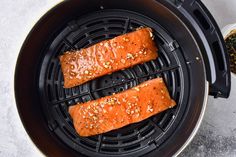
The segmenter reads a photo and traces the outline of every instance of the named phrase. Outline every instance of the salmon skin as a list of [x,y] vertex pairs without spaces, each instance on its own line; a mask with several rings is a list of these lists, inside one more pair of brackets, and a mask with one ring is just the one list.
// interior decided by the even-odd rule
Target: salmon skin
[[107,132],[116,129],[120,128],[133,123],[139,122],[152,116],[176,105],[175,101],[171,99],[168,91],[162,78],[158,78],[151,80],[147,81],[135,87],[114,95],[108,96],[81,104],[74,105],[69,107],[69,112],[73,120],[74,126],[77,132],[81,136],[90,136],[99,134]]
[[103,41],[92,46],[87,48],[76,51],[68,51],[63,55],[59,57],[64,78],[64,88],[69,88],[80,85],[86,82],[101,76],[120,70],[131,67],[137,64],[143,63],[148,61],[156,59],[158,57],[157,52],[157,48],[153,40],[152,28],[141,28],[133,32],[118,36],[112,39]]

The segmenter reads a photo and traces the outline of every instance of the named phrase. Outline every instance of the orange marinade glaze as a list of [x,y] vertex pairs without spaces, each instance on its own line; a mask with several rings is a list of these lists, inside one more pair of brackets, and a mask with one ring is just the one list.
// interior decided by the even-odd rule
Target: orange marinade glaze
[[113,72],[133,66],[137,64],[146,62],[152,60],[156,59],[158,57],[157,52],[157,48],[154,42],[151,28],[142,28],[133,32],[118,36],[112,39],[103,41],[92,46],[78,51],[67,51],[64,55],[60,56],[60,61],[64,78],[64,88],[70,88],[79,85],[96,78]]
[[175,101],[171,99],[168,91],[162,78],[158,78],[151,80],[147,81],[135,87],[114,95],[108,96],[95,100],[81,104],[79,104],[69,107],[69,112],[73,120],[74,126],[77,132],[81,136],[90,136],[99,134],[107,132],[116,129],[120,128],[127,125],[141,121],[160,112],[161,112],[176,105]]

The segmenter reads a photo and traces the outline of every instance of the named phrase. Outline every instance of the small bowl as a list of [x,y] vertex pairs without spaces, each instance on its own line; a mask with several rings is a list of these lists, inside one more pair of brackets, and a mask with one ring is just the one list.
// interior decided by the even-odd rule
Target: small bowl
[[[236,34],[236,23],[232,24],[230,24],[225,26],[221,31],[225,40],[226,39],[231,35],[234,34]],[[236,74],[232,72],[231,71],[231,76],[235,78],[236,78]]]

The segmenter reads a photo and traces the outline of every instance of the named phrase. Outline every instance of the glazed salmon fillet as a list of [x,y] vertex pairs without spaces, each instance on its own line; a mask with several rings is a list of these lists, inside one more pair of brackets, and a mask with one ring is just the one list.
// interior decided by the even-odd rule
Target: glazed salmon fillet
[[99,134],[107,132],[116,129],[120,128],[133,123],[139,122],[165,110],[173,107],[177,104],[175,102],[170,96],[166,86],[162,78],[157,78],[152,80],[147,81],[135,87],[114,95],[104,97],[97,100],[90,101],[82,104],[79,104],[69,107],[69,112],[73,120],[74,126],[77,132],[81,136],[90,136]]
[[93,46],[76,51],[68,51],[63,55],[59,57],[64,78],[64,88],[70,88],[79,85],[96,78],[116,71],[131,67],[132,66],[152,60],[156,59],[158,57],[157,52],[157,48],[153,40],[152,29],[150,28],[142,28],[133,32],[118,36],[112,39],[103,41],[94,45]]

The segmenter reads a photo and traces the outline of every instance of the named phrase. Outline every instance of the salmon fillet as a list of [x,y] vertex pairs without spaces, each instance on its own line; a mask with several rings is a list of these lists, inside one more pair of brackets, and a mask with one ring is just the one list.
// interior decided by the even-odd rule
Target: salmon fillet
[[65,52],[65,54],[59,57],[64,78],[64,88],[70,88],[79,85],[96,78],[113,72],[133,66],[137,64],[146,62],[157,58],[157,48],[154,42],[151,28],[142,28],[138,30],[116,37],[112,39],[103,41],[92,46],[78,51],[71,51]]
[[176,105],[175,101],[171,99],[168,91],[162,78],[157,78],[152,80],[147,81],[135,87],[114,95],[108,96],[81,104],[74,105],[69,107],[69,112],[73,120],[74,126],[77,132],[81,136],[90,136],[99,134],[107,132],[116,129],[120,128],[127,125],[141,121],[158,113],[163,111]]

